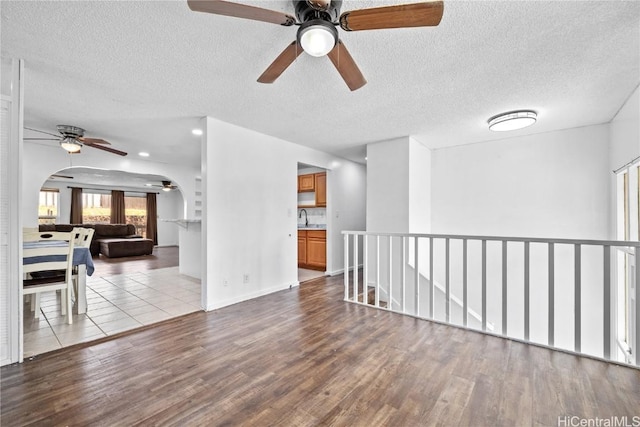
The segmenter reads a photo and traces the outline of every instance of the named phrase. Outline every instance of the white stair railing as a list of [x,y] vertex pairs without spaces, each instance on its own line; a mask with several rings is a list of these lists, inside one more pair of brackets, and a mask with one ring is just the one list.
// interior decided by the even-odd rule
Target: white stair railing
[[[351,302],[471,329],[516,340],[614,361],[627,362],[640,366],[636,343],[640,343],[640,316],[636,316],[640,303],[640,269],[633,268],[640,260],[640,242],[426,234],[376,233],[357,231],[344,231],[344,300]],[[628,320],[631,324],[629,341],[632,353],[622,357],[617,342],[616,289],[613,285],[617,270],[612,267],[612,247],[623,249],[632,260],[628,269],[630,287],[627,292],[632,310]]]

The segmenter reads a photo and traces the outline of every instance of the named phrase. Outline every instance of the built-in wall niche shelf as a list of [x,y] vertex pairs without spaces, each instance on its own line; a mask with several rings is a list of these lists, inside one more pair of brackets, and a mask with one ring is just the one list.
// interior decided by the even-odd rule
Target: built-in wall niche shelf
[[195,224],[200,225],[201,223],[201,219],[163,219],[160,221],[174,223],[183,228],[188,229],[190,225],[194,225]]
[[195,218],[202,218],[202,181],[201,177],[195,177],[195,187],[194,194],[195,192],[194,214]]

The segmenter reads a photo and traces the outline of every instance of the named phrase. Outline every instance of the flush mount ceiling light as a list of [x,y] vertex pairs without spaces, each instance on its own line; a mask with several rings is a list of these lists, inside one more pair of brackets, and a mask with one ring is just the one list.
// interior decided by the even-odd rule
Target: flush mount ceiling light
[[536,123],[537,117],[536,112],[529,110],[520,110],[501,114],[500,114],[489,119],[488,123],[490,130],[499,132],[504,131],[508,131],[520,129],[527,127]]
[[70,137],[64,137],[60,142],[60,146],[64,149],[69,153],[76,153],[80,151],[81,149],[81,144],[77,142],[78,141],[74,138]]
[[151,155],[147,152],[139,152],[138,155],[142,157],[148,157]]
[[320,19],[313,19],[302,24],[299,29],[297,35],[297,40],[307,54],[317,57],[325,56],[334,48],[338,39],[338,32],[334,25],[330,22]]

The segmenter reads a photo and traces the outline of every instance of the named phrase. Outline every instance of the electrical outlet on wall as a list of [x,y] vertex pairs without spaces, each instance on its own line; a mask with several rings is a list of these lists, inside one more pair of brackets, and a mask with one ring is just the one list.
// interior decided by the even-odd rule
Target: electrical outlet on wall
[[249,283],[249,274],[247,273],[246,272],[243,276],[243,283],[245,284]]

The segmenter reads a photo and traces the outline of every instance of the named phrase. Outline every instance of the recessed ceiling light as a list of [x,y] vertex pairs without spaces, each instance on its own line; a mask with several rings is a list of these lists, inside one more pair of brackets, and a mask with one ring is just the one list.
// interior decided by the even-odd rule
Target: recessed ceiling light
[[139,152],[139,154],[138,152],[139,156],[144,157],[148,157],[151,155],[147,152]]
[[203,133],[204,132],[200,129],[194,129],[192,130],[192,134],[193,134],[197,136],[201,136]]
[[489,119],[488,123],[490,130],[499,132],[504,131],[508,131],[520,129],[527,127],[536,123],[537,117],[536,112],[528,110],[521,110],[519,111],[514,111],[500,114]]

